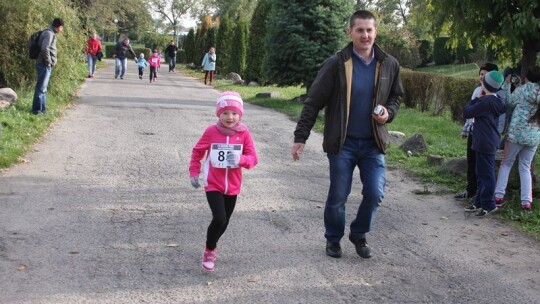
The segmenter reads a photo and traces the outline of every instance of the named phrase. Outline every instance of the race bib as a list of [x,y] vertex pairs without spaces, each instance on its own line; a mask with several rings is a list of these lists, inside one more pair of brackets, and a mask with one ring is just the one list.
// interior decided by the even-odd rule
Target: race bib
[[157,58],[153,58],[152,61],[152,63],[157,63],[158,61],[158,59]]
[[210,162],[213,168],[238,168],[239,159],[242,153],[243,145],[241,144],[219,144],[215,143],[211,144],[210,157]]

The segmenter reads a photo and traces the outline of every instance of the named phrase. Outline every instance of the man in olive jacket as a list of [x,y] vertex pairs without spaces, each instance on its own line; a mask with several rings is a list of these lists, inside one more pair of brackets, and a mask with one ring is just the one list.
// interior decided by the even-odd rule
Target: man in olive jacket
[[403,90],[400,77],[399,62],[376,45],[375,40],[377,32],[375,15],[368,11],[361,10],[354,13],[350,19],[348,34],[352,41],[349,45],[325,61],[310,89],[294,134],[294,143],[292,149],[293,160],[298,160],[317,118],[319,111],[325,108],[325,120],[323,146],[329,160],[330,172],[330,186],[324,212],[326,247],[326,255],[337,258],[342,256],[340,241],[345,232],[345,204],[351,191],[353,170],[358,166],[362,185],[362,200],[355,220],[351,223],[349,239],[354,245],[359,256],[363,258],[371,258],[371,249],[367,246],[366,235],[370,230],[377,211],[382,201],[386,182],[384,154],[389,145],[389,136],[386,125],[394,119],[398,111]]
[[64,28],[64,21],[59,18],[55,18],[49,27],[42,31],[38,41],[40,48],[40,52],[36,61],[36,66],[35,64],[37,78],[32,105],[32,114],[37,115],[43,115],[46,111],[46,96],[48,85],[53,69],[57,62],[57,58],[56,35],[62,32]]

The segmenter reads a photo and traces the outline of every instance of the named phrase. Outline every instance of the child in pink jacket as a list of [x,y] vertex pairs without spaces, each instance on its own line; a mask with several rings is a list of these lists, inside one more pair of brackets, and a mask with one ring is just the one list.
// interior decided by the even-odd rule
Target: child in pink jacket
[[213,271],[216,257],[216,249],[218,240],[225,231],[235,207],[237,196],[240,192],[242,180],[242,168],[251,169],[259,162],[252,137],[246,125],[241,122],[243,111],[243,100],[237,92],[226,91],[221,93],[217,101],[216,113],[219,119],[217,123],[208,127],[192,150],[192,155],[189,169],[191,185],[196,189],[200,187],[199,175],[201,170],[201,160],[204,159],[202,179],[213,218],[207,230],[206,246],[203,253],[202,268],[208,271]]
[[150,83],[155,82],[157,78],[157,70],[160,66],[161,60],[161,58],[158,53],[157,49],[154,49],[153,54],[148,58],[148,62],[150,67]]

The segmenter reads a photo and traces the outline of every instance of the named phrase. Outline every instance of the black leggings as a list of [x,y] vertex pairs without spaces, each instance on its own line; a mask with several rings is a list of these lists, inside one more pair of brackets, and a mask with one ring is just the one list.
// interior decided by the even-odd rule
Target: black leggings
[[206,192],[207,199],[212,212],[213,218],[208,228],[207,232],[207,236],[206,247],[211,250],[215,249],[217,247],[217,243],[219,239],[223,234],[228,226],[229,220],[234,210],[237,198],[236,194],[233,196],[225,195],[216,191]]
[[157,68],[158,67],[150,67],[150,73],[149,78],[151,82],[154,78],[157,78],[157,72],[156,74]]

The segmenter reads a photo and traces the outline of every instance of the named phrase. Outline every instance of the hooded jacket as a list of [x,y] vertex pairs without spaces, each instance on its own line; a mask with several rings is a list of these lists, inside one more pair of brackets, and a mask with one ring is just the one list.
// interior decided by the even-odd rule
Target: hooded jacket
[[[351,100],[353,65],[352,61],[353,47],[352,41],[343,49],[326,60],[323,64],[309,90],[294,136],[294,143],[305,143],[316,121],[319,111],[325,108],[323,149],[326,153],[335,154],[340,151],[347,136],[347,128],[349,120],[358,118],[349,116]],[[372,110],[379,104],[387,108],[389,116],[387,123],[391,122],[395,117],[399,108],[403,89],[401,84],[399,63],[396,59],[382,50],[378,45],[374,43],[373,47],[375,54],[376,65],[374,94],[372,104]],[[374,138],[380,152],[385,153],[389,145],[389,136],[386,124],[379,124],[372,119]]]
[[[205,131],[193,149],[189,169],[190,177],[199,176],[201,169],[201,161],[205,156],[203,170],[203,179],[206,192],[212,191],[216,191],[226,195],[237,195],[240,193],[242,181],[242,168],[251,169],[258,163],[258,159],[253,140],[249,130],[242,131],[230,136],[223,135],[218,129],[216,125],[211,125]],[[243,147],[238,168],[217,168],[213,167],[210,161],[210,153],[211,145],[216,143],[221,144],[242,144]]]

